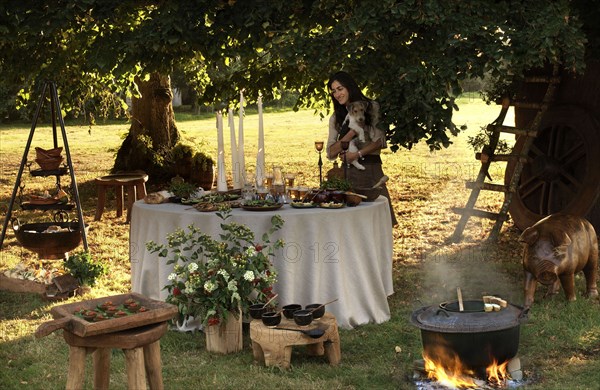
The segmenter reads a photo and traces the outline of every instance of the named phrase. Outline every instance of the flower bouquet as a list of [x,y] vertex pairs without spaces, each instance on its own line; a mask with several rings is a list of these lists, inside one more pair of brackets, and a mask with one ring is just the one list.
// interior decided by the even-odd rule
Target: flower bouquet
[[231,209],[224,209],[216,213],[222,219],[221,228],[222,232],[216,240],[193,225],[188,226],[187,230],[179,229],[167,236],[167,245],[159,245],[153,242],[146,243],[148,250],[168,259],[167,264],[175,264],[166,287],[169,294],[166,301],[179,307],[179,320],[193,317],[202,321],[204,325],[216,325],[227,321],[229,314],[238,316],[240,311],[245,315],[253,301],[264,301],[273,296],[272,286],[276,280],[276,272],[270,260],[276,248],[282,248],[284,244],[282,240],[271,241],[271,235],[282,227],[284,222],[279,215],[272,216],[270,229],[262,235],[260,242],[256,242],[254,233],[247,226],[233,222],[226,222],[231,213]]

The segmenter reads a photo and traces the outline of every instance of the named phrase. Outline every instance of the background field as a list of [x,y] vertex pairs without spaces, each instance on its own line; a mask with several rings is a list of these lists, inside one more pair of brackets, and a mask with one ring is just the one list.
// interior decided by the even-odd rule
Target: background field
[[[394,295],[389,298],[393,318],[385,324],[363,326],[351,331],[341,331],[342,365],[336,368],[329,367],[323,358],[306,358],[299,349],[292,357],[293,369],[286,372],[254,365],[247,334],[243,353],[220,357],[205,352],[203,334],[169,332],[161,341],[166,389],[201,388],[326,388],[333,389],[376,388],[416,388],[412,380],[413,363],[421,354],[420,332],[409,323],[410,313],[419,307],[454,299],[456,286],[460,286],[466,299],[488,293],[501,295],[517,305],[522,303],[522,269],[520,263],[521,248],[517,241],[520,232],[507,222],[498,243],[485,242],[491,224],[488,220],[472,219],[460,244],[449,244],[446,239],[452,234],[458,218],[449,208],[464,205],[468,196],[463,181],[475,178],[480,166],[466,140],[498,115],[498,109],[472,97],[459,100],[460,111],[456,113],[455,124],[468,126],[449,149],[431,153],[424,144],[392,153],[388,150],[383,154],[384,170],[391,180],[388,184],[400,225],[394,229]],[[582,299],[583,277],[577,277],[578,301],[567,305],[562,294],[543,301],[543,290],[539,291],[528,322],[521,326],[520,354],[527,382],[524,388],[547,389],[594,389],[600,382],[600,303]],[[128,127],[127,123],[100,124],[91,128],[70,122],[67,130],[86,222],[91,225],[88,238],[91,253],[109,266],[110,274],[102,278],[87,298],[129,291],[128,225],[114,216],[114,204],[109,203],[101,222],[93,222],[96,202],[95,177],[106,174],[112,166],[114,155]],[[32,294],[19,294],[0,291],[0,382],[2,388],[64,389],[68,360],[67,348],[59,331],[38,341],[32,335],[39,324],[50,319],[49,310],[53,305]],[[313,141],[326,139],[326,123],[311,111],[289,112],[266,112],[265,119],[266,165],[282,165],[286,171],[295,173],[300,183],[315,187],[318,182],[317,156]],[[31,125],[0,125],[0,204],[3,220]],[[214,118],[177,114],[178,126],[182,133],[215,157],[217,148]],[[10,228],[0,256],[0,271],[21,262],[39,265],[36,256],[19,247]],[[257,147],[257,115],[249,110],[244,121],[246,170],[254,171]],[[124,357],[116,350],[112,357],[111,388],[125,389]],[[50,129],[45,125],[37,127],[32,146],[51,147]],[[50,189],[52,182],[24,175],[25,192]],[[494,212],[503,200],[497,195],[484,195],[477,206]],[[48,215],[15,210],[18,217],[24,221],[48,219]],[[490,173],[497,183],[503,181],[503,166],[497,166]],[[230,164],[228,131],[225,132],[226,163]],[[324,172],[332,166],[325,161]]]

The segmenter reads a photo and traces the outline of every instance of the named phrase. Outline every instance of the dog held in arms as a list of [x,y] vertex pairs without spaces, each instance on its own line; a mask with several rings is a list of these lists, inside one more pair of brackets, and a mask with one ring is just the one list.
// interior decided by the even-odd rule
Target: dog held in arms
[[[374,142],[382,139],[383,136],[382,131],[377,128],[376,125],[379,119],[379,104],[374,101],[370,102],[364,101],[356,101],[348,104],[347,107],[348,113],[344,121],[344,124],[348,123],[348,127],[356,132],[357,136],[350,142],[348,151],[356,153],[359,149],[357,142],[364,143],[368,141]],[[350,163],[360,170],[364,170],[366,168],[356,160]],[[366,115],[369,115],[370,119],[370,124],[366,124]]]

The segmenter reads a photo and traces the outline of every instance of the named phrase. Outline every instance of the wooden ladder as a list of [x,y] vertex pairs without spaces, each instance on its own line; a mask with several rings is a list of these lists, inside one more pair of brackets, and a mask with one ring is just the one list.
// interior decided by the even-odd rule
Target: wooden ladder
[[[548,77],[528,77],[524,79],[524,83],[544,83],[548,85],[541,102],[523,102],[515,101],[507,97],[503,99],[500,113],[496,120],[487,126],[490,135],[489,144],[484,147],[484,152],[476,154],[476,158],[482,162],[476,181],[466,182],[466,187],[472,190],[468,200],[464,208],[453,208],[454,212],[462,215],[450,240],[457,243],[462,239],[463,232],[470,217],[477,217],[486,218],[496,221],[489,235],[489,240],[496,240],[503,224],[508,218],[508,211],[513,195],[517,191],[521,174],[524,166],[528,161],[529,150],[540,129],[541,121],[548,108],[554,100],[556,88],[560,82],[558,75],[558,66],[554,65],[552,75]],[[492,162],[508,161],[515,160],[515,167],[508,185],[495,184],[486,182]],[[536,109],[537,113],[527,128],[519,128],[503,125],[507,112],[511,106],[529,109]],[[476,209],[475,205],[482,190],[496,191],[505,193],[503,204],[497,213]],[[495,154],[498,145],[501,133],[507,133],[514,134],[520,137],[526,137],[521,150],[514,151],[510,154]]]

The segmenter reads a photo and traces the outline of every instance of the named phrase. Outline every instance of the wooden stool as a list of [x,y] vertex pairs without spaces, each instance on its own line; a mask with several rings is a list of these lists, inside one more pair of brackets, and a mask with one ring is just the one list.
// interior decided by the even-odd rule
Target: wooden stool
[[288,369],[290,366],[292,347],[296,345],[306,345],[309,354],[315,356],[320,356],[324,355],[328,358],[330,365],[338,365],[341,359],[341,351],[337,323],[335,316],[327,312],[322,318],[313,321],[313,323],[307,327],[300,327],[295,324],[293,320],[289,320],[284,317],[278,327],[294,329],[301,329],[313,327],[327,328],[323,336],[316,339],[296,331],[269,328],[264,325],[261,320],[252,320],[250,324],[250,337],[252,341],[252,345],[254,360],[267,366],[277,366]]
[[135,201],[142,199],[146,196],[146,189],[145,184],[148,179],[148,175],[142,171],[133,171],[104,176],[95,179],[98,197],[95,218],[96,221],[100,220],[103,213],[106,200],[106,190],[111,187],[115,189],[117,205],[116,216],[121,217],[123,212],[124,194],[123,188],[125,189],[126,197],[127,216],[126,219],[129,223],[131,216],[131,209]]
[[94,389],[108,389],[109,381],[111,348],[118,348],[124,350],[126,366],[128,389],[133,390],[146,389],[146,376],[151,390],[163,388],[163,383],[159,340],[166,332],[168,327],[166,322],[141,327],[117,332],[85,337],[80,337],[64,329],[63,336],[70,347],[69,354],[69,368],[66,389],[83,389],[85,374],[85,362],[87,353],[93,353],[94,383]]

